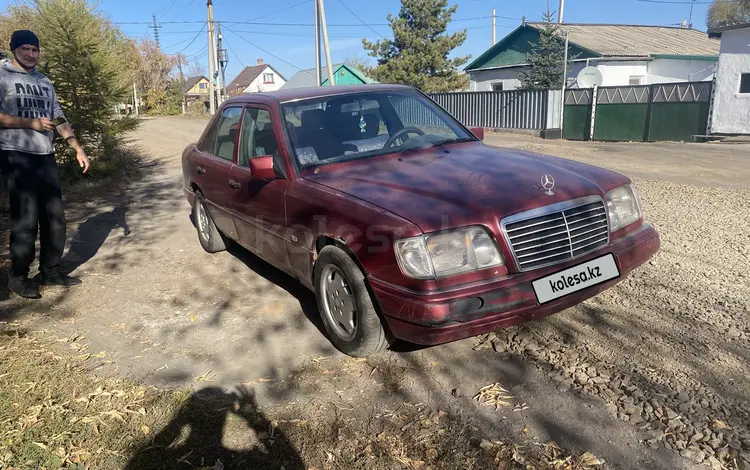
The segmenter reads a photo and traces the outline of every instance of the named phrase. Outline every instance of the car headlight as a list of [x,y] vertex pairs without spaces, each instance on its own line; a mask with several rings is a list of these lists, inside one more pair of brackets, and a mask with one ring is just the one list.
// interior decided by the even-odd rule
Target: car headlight
[[504,264],[504,260],[489,234],[483,229],[479,227],[469,227],[443,232],[439,232],[395,241],[396,257],[403,273],[411,278],[426,279],[439,278],[478,270]]
[[611,232],[635,222],[642,217],[642,213],[640,203],[637,192],[633,186],[629,184],[617,188],[607,193],[606,198],[607,204],[607,208],[611,226]]

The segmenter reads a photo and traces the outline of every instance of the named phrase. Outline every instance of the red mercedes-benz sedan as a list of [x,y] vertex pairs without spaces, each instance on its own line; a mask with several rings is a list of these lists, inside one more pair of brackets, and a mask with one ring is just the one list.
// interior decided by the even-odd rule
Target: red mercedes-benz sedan
[[192,207],[201,246],[210,253],[222,250],[232,240],[315,291],[322,321],[331,341],[340,351],[355,357],[379,352],[397,338],[419,344],[436,344],[480,334],[565,310],[613,286],[657,252],[661,242],[655,229],[644,222],[637,193],[627,176],[562,158],[484,146],[482,129],[469,130],[418,90],[407,86],[364,85],[323,87],[241,95],[224,102],[196,143],[188,145],[182,156],[184,192]]

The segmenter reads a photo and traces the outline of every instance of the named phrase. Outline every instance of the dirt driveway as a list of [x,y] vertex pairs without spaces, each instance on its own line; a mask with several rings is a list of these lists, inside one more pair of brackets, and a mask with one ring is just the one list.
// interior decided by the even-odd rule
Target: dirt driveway
[[[551,318],[486,336],[422,350],[403,346],[365,361],[354,361],[336,353],[319,329],[313,295],[283,274],[241,250],[209,256],[200,248],[180,186],[180,151],[203,130],[204,121],[173,118],[146,120],[134,139],[144,156],[143,177],[101,197],[86,199],[84,192],[68,205],[70,245],[64,261],[86,282],[74,291],[48,291],[41,302],[23,302],[0,291],[1,320],[16,322],[30,329],[43,330],[97,360],[96,373],[123,375],[161,386],[230,386],[244,384],[256,387],[260,404],[291,401],[330,400],[347,407],[409,400],[473,417],[486,433],[501,436],[524,434],[597,455],[611,468],[699,468],[698,463],[715,468],[747,468],[750,461],[750,299],[750,223],[746,217],[750,199],[750,146],[709,144],[611,144],[544,141],[515,135],[489,136],[487,143],[545,152],[613,168],[636,178],[647,217],[662,234],[662,250],[653,261],[616,287],[585,303]],[[512,394],[511,406],[498,409],[479,406],[473,397],[482,386],[499,382]]]

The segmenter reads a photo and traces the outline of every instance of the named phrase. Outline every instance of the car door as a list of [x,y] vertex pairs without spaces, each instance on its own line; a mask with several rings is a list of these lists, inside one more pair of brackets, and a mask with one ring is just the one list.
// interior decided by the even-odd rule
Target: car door
[[204,149],[196,163],[196,170],[195,180],[208,203],[208,210],[218,229],[227,236],[236,240],[237,235],[231,211],[231,205],[234,192],[229,183],[234,162],[239,132],[240,121],[243,110],[242,106],[225,107],[207,137]]
[[286,242],[287,235],[285,197],[288,181],[278,170],[277,177],[269,180],[257,178],[252,173],[249,160],[265,156],[274,156],[274,168],[280,168],[283,164],[279,151],[279,143],[283,140],[274,132],[272,108],[261,105],[246,106],[242,122],[238,150],[237,164],[230,170],[234,188],[232,203],[239,243],[269,263],[288,273],[292,273]]

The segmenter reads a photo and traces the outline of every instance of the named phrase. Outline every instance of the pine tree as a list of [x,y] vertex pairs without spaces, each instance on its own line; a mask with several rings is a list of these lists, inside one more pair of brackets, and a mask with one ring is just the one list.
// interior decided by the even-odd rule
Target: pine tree
[[[552,14],[548,11],[543,15],[544,21],[540,31],[539,41],[531,43],[532,49],[527,55],[528,70],[519,73],[518,78],[521,83],[521,89],[535,89],[539,90],[550,89],[558,89],[562,87],[562,76],[564,71],[565,40],[559,25],[553,21]],[[568,61],[569,70],[572,58],[569,54]]]
[[401,7],[398,17],[388,14],[388,21],[393,32],[393,39],[384,39],[373,43],[363,39],[363,45],[370,56],[377,58],[377,66],[367,67],[362,72],[383,83],[396,83],[414,86],[425,92],[440,92],[451,91],[463,88],[467,82],[467,76],[457,73],[457,68],[468,62],[470,56],[449,58],[451,52],[466,41],[467,34],[465,30],[451,34],[446,34],[447,27],[458,5],[448,8],[448,0],[401,0]]
[[[10,7],[0,23],[3,47],[7,48],[8,40],[13,29],[32,29],[40,38],[41,52],[39,70],[50,78],[54,85],[61,105],[79,140],[92,158],[109,157],[122,141],[124,134],[135,129],[137,122],[131,119],[113,120],[112,116],[116,105],[126,99],[134,77],[133,70],[137,68],[137,56],[133,42],[103,17],[92,10],[85,0],[35,0],[30,3],[19,3]],[[59,139],[55,142],[57,157],[63,163],[72,163],[74,152]],[[5,51],[7,57],[11,56],[10,51]]]

